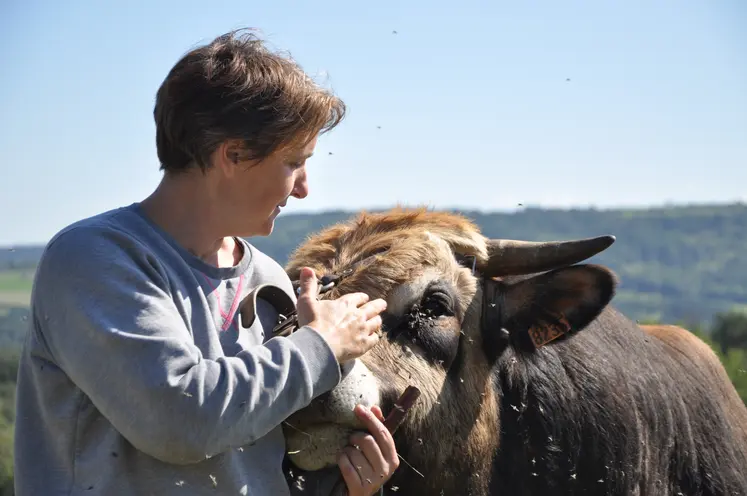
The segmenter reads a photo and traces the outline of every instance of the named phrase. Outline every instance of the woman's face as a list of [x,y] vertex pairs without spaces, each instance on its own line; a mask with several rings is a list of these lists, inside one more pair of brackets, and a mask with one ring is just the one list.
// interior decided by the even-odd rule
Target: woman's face
[[237,236],[266,236],[272,232],[275,219],[291,196],[302,200],[309,194],[306,167],[306,161],[313,154],[317,141],[316,137],[307,143],[276,152],[260,162],[240,162],[233,164],[234,170],[227,179],[225,188],[221,188],[222,202],[228,199],[230,215],[236,215],[235,222],[230,222],[237,226]]

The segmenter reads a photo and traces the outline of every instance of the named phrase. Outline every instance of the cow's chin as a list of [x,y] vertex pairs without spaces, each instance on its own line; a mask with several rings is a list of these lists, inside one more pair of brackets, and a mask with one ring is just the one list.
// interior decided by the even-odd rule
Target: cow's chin
[[286,439],[286,451],[290,460],[299,468],[303,470],[313,471],[336,465],[339,453],[349,442],[350,435],[356,430],[364,430],[364,425],[354,412],[355,405],[360,404],[369,408],[380,403],[378,381],[360,360],[355,360],[345,371],[339,384],[326,395],[315,399],[305,408],[291,415],[283,425],[284,434]]
[[353,433],[353,429],[339,424],[326,423],[307,426],[303,433],[289,429],[285,429],[287,454],[291,462],[300,469],[308,471],[316,471],[337,465],[337,459],[341,451],[349,442],[350,435]]

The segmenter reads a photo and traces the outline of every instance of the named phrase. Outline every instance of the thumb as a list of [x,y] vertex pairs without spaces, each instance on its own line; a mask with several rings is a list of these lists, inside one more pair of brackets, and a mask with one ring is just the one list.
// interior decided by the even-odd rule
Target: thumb
[[303,267],[300,272],[300,292],[299,297],[306,296],[311,298],[312,300],[316,298],[318,290],[318,284],[316,275],[312,269],[308,267]]

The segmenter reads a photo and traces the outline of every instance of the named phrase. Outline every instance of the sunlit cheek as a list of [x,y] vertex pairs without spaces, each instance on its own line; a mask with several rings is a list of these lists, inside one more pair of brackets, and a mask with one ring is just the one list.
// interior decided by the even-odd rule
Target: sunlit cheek
[[424,416],[432,407],[440,402],[440,398],[446,379],[446,370],[442,367],[435,365],[422,348],[412,344],[383,342],[361,358],[366,364],[377,376],[382,392],[382,396],[397,397],[409,386],[415,386],[420,390],[421,395],[412,413],[415,418]]

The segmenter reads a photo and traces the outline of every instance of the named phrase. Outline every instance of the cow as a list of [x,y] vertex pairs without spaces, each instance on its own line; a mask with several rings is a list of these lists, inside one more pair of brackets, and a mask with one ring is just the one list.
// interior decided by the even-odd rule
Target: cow
[[534,242],[487,239],[473,222],[459,214],[422,209],[397,208],[384,212],[366,213],[313,234],[293,252],[285,269],[294,281],[305,266],[335,282],[323,298],[332,298],[359,290],[387,301],[379,343],[363,357],[342,366],[342,380],[335,389],[317,398],[283,422],[291,475],[333,472],[337,454],[360,424],[352,413],[354,404],[380,405],[385,415],[408,384],[419,388],[421,395],[394,436],[402,463],[385,487],[386,494],[432,495],[747,495],[747,410],[713,351],[689,331],[675,326],[640,326],[610,305],[618,283],[615,273],[602,265],[583,263],[615,242],[611,235],[563,242]]

